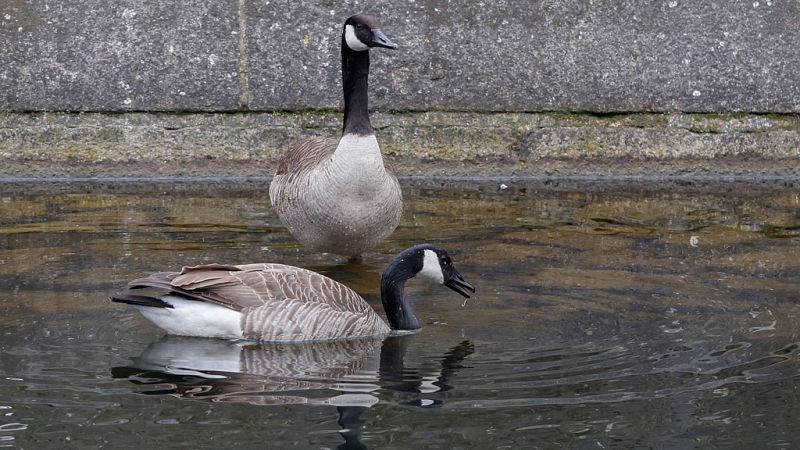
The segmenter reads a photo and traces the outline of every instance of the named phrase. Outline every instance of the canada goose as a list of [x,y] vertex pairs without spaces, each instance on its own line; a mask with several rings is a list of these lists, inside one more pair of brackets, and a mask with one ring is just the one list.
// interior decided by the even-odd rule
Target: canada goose
[[368,116],[368,93],[369,49],[373,47],[396,49],[397,45],[384,35],[377,18],[369,15],[355,15],[345,21],[341,41],[342,76],[344,100],[344,122],[342,136],[337,144],[331,140],[315,137],[297,143],[281,157],[269,190],[270,201],[281,221],[298,241],[314,250],[351,256],[359,255],[388,237],[399,224],[402,214],[402,195],[398,180],[390,168],[386,166]]
[[389,324],[385,323],[371,307],[353,290],[323,275],[300,268],[281,264],[222,265],[216,264],[186,267],[180,272],[160,272],[128,283],[131,289],[154,288],[169,291],[165,296],[121,295],[111,297],[112,301],[131,304],[145,317],[169,333],[179,335],[279,342],[323,340],[388,335],[391,330],[417,330],[421,326],[404,295],[404,283],[415,275],[447,286],[465,297],[476,290],[457,273],[447,252],[428,244],[421,244],[404,250],[389,263],[381,278],[381,299]]

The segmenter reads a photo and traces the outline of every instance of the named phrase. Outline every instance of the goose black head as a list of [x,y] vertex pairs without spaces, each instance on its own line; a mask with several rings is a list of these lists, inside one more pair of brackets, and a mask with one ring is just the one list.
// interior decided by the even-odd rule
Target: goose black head
[[415,247],[418,256],[421,260],[420,268],[415,276],[430,280],[448,287],[466,298],[470,297],[470,292],[474,293],[475,289],[471,284],[464,280],[456,270],[448,253],[444,250],[428,244],[423,244]]
[[365,51],[372,47],[379,47],[391,49],[396,49],[399,47],[387,37],[381,30],[379,20],[375,16],[360,14],[349,17],[344,23],[343,40],[345,45],[354,51]]
[[420,328],[420,324],[409,304],[405,301],[404,292],[404,285],[407,280],[414,277],[418,277],[430,280],[448,287],[463,296],[469,298],[470,292],[474,293],[475,289],[470,283],[466,282],[456,270],[447,252],[430,244],[421,244],[409,248],[398,254],[387,266],[381,278],[381,298],[390,326],[396,330],[415,330]]

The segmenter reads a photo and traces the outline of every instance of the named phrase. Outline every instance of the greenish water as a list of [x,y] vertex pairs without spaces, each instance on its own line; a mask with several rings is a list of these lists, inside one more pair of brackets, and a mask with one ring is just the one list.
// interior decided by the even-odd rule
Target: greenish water
[[[649,183],[511,182],[455,183],[417,182],[405,184],[406,210],[403,223],[389,241],[357,263],[309,252],[293,242],[268,206],[265,184],[202,181],[197,183],[0,184],[0,447],[35,448],[511,448],[780,448],[800,445],[799,355],[800,241],[800,187],[790,183]],[[378,274],[395,252],[423,240],[447,248],[462,275],[479,289],[467,303],[449,290],[412,281],[408,287],[424,329],[416,335],[386,340],[294,345],[245,345],[213,340],[167,337],[131,309],[106,300],[129,280],[151,272],[204,263],[282,262],[322,271],[362,293],[379,311]]]

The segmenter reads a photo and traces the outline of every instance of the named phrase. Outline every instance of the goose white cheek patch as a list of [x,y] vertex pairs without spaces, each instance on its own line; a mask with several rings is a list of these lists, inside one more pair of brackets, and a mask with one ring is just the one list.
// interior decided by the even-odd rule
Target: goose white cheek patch
[[366,51],[369,47],[357,38],[353,25],[346,25],[345,30],[345,41],[348,47],[355,51]]
[[431,250],[424,250],[423,266],[418,275],[422,278],[425,278],[441,284],[444,280],[443,274],[437,254]]

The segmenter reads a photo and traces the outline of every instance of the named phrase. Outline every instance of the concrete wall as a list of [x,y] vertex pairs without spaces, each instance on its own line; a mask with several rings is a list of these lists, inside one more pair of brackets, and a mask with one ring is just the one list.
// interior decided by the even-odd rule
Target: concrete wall
[[[792,114],[800,113],[800,0],[639,1],[635,0],[503,0],[478,2],[463,0],[316,1],[262,0],[3,0],[0,5],[0,159],[17,161],[13,167],[59,159],[82,161],[93,147],[108,157],[91,163],[158,159],[157,148],[167,150],[171,142],[151,133],[138,139],[153,139],[142,146],[124,137],[138,134],[136,124],[158,129],[165,113],[279,112],[296,116],[286,128],[264,126],[260,142],[244,146],[239,138],[208,140],[219,156],[236,147],[265,165],[273,163],[284,135],[305,135],[301,111],[340,108],[339,38],[342,19],[355,12],[368,11],[380,15],[385,32],[401,46],[399,51],[373,51],[371,105],[383,114],[387,128],[412,127],[394,134],[412,136],[422,124],[405,120],[407,111],[449,112],[452,124],[424,128],[436,142],[451,142],[454,124],[475,119],[473,114],[530,113],[522,122],[537,124],[542,112],[655,113],[649,124],[667,124],[681,113],[714,113],[700,122],[740,123],[742,115],[715,116],[736,113],[774,114],[764,120],[784,125],[759,127],[750,144],[742,144],[737,126],[723,127],[722,155],[759,154],[765,146],[778,139],[786,149],[800,148]],[[605,137],[626,129],[626,121],[562,120],[551,113],[551,136],[535,140],[529,129],[519,131],[495,157],[544,144],[542,139],[562,140],[577,149],[599,125]],[[675,139],[666,127],[655,133],[636,135],[648,141],[632,148],[668,148],[664,154],[682,152],[672,146],[694,146],[692,139]],[[190,120],[218,130],[234,121],[242,130],[264,120],[214,114]],[[419,138],[393,153],[424,160],[437,151],[419,147]],[[469,148],[464,153],[453,147],[436,158],[477,161]],[[467,141],[486,150],[498,148],[485,133],[473,133]],[[69,116],[69,112],[138,113],[123,119],[106,116]],[[778,154],[771,150],[761,156],[796,164],[793,152]],[[95,127],[95,133],[64,133],[66,122],[81,130]],[[598,151],[588,154],[595,159],[615,156]],[[64,112],[60,114],[25,116],[38,111]]]
[[340,100],[338,46],[342,19],[354,12],[373,11],[381,15],[385,32],[402,46],[398,52],[374,52],[373,105],[383,110],[566,111],[800,112],[800,2],[793,0],[659,0],[506,0],[479,2],[468,0],[364,1],[216,0],[4,0],[0,4],[0,110],[141,111],[187,111],[277,110],[338,107]]

